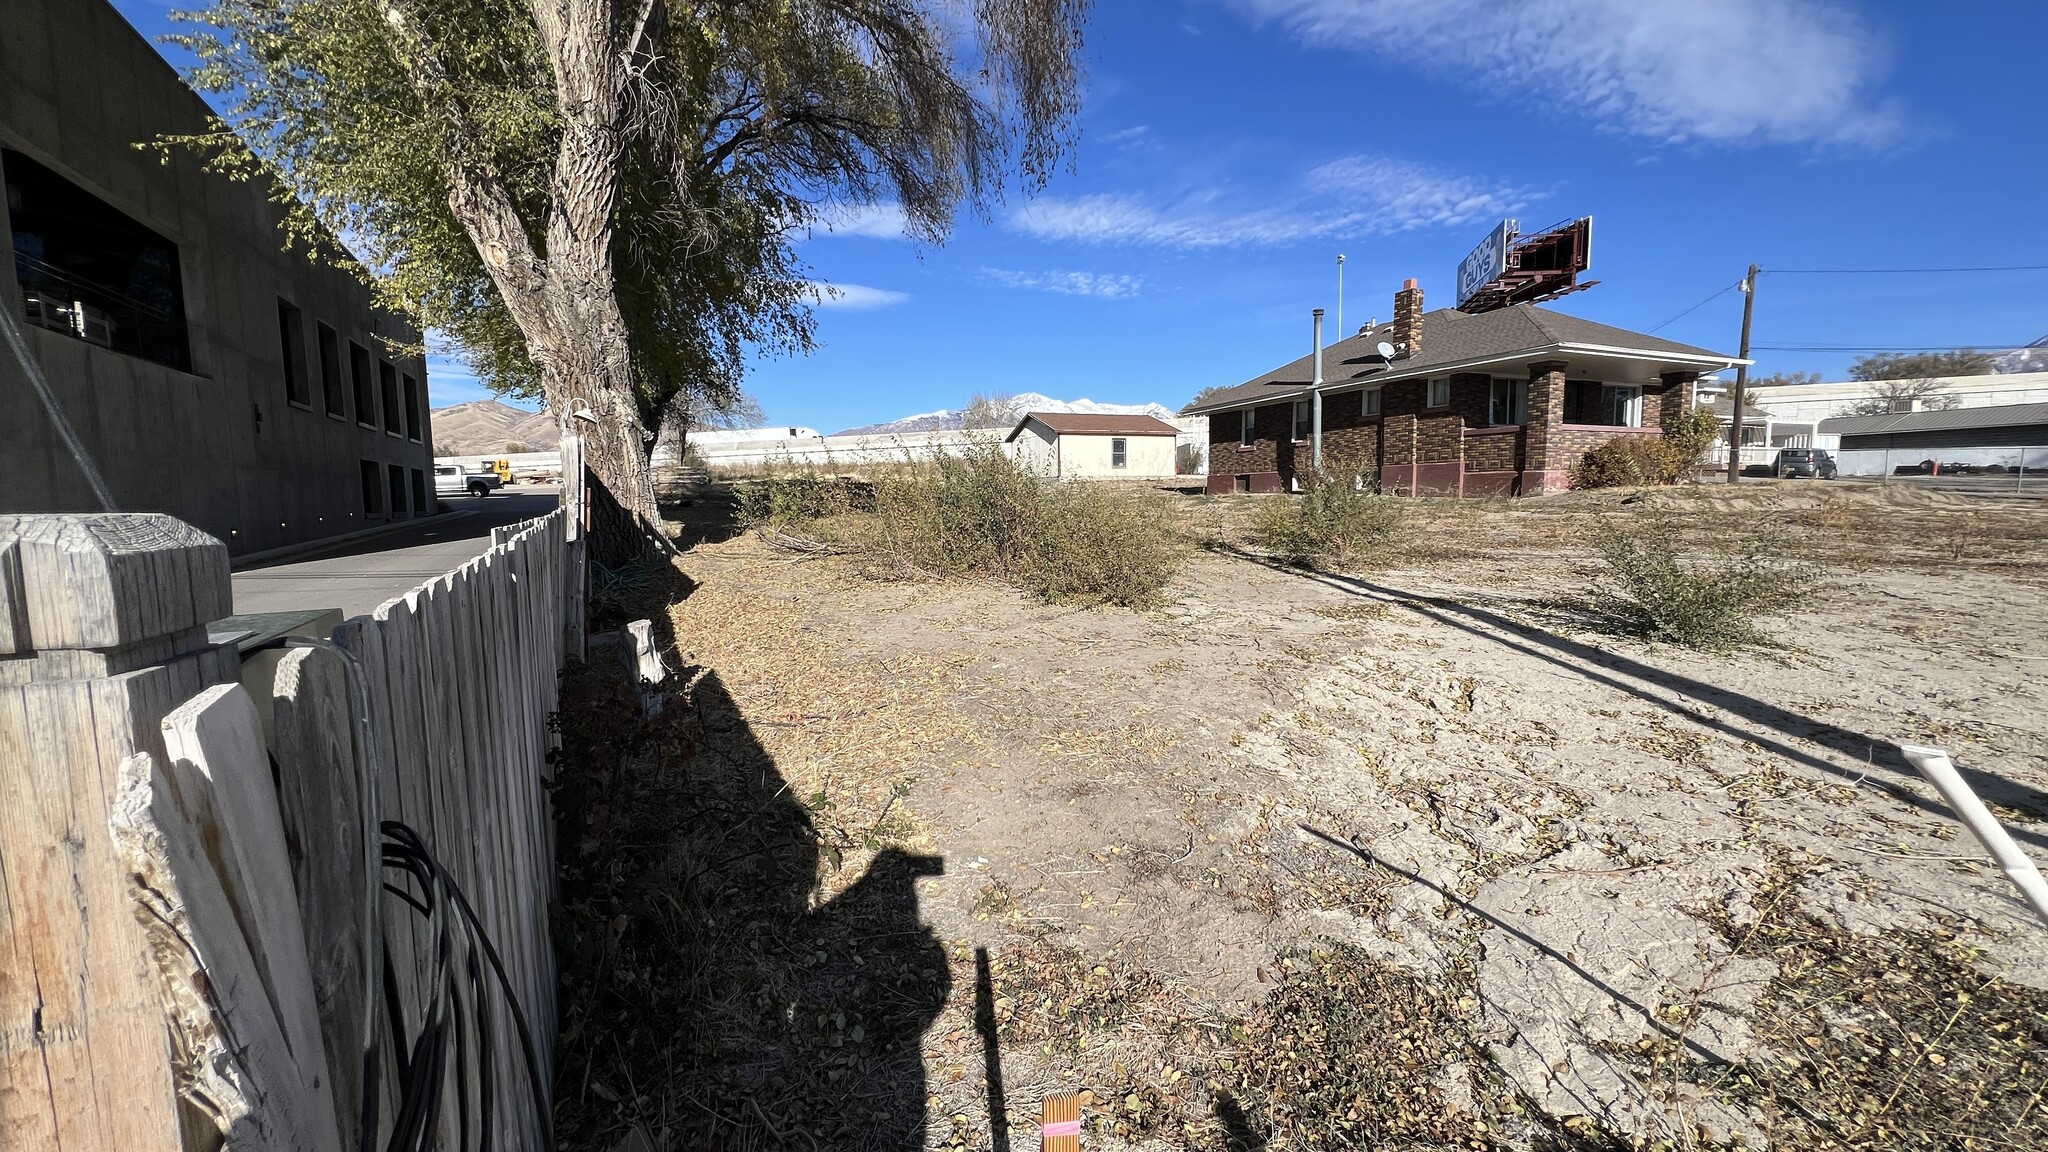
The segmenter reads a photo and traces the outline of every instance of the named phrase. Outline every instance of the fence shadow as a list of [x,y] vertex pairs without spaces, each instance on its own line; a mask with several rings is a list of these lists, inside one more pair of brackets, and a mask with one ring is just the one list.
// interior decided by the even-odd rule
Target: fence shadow
[[609,1148],[632,1126],[667,1135],[664,1146],[918,1151],[926,1147],[925,1083],[920,1040],[952,990],[944,948],[920,919],[916,884],[944,869],[941,859],[889,849],[876,854],[856,881],[822,900],[818,870],[860,850],[827,833],[790,786],[715,672],[705,672],[652,723],[637,721],[625,686],[591,669],[573,669],[565,692],[557,800],[562,887],[556,926],[564,973],[557,1115],[563,1146]]
[[[1240,549],[1222,548],[1223,553],[1355,595],[1406,609],[1436,622],[1622,692],[1699,725],[1839,779],[1843,767],[1792,742],[1803,739],[1826,746],[1863,765],[1896,798],[1931,815],[1953,818],[1945,804],[1891,784],[1920,778],[1898,752],[1894,738],[1873,737],[1717,685],[1643,663],[1624,654],[1526,623],[1462,600],[1425,596],[1358,577],[1306,571]],[[2048,821],[2048,793],[1996,774],[1958,764],[1959,770],[1984,800],[2031,813],[2036,822]],[[2048,848],[2048,835],[2037,826],[2010,825],[2014,838]],[[1679,697],[1717,710],[1711,717],[1677,703]]]

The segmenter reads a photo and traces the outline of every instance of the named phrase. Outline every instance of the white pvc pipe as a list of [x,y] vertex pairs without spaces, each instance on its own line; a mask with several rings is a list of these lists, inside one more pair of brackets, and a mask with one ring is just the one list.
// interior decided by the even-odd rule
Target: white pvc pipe
[[1900,743],[1900,752],[1941,795],[1962,822],[1966,824],[2020,891],[2022,897],[2044,924],[2048,926],[2048,882],[2031,859],[2026,856],[1959,774],[1944,749]]

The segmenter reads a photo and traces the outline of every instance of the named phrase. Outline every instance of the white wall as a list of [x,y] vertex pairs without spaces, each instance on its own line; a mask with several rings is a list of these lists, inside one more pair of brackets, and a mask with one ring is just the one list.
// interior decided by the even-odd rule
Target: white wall
[[1079,434],[1064,434],[1058,437],[1058,474],[1063,478],[1112,478],[1149,479],[1172,478],[1175,474],[1175,452],[1177,437],[1159,436],[1123,436],[1127,446],[1125,468],[1115,468],[1112,464],[1112,440],[1119,438],[1111,435]]
[[[1815,423],[1831,417],[1845,415],[1859,402],[1877,397],[1876,385],[1865,382],[1839,382],[1748,389],[1748,403],[1782,421]],[[1962,408],[1973,408],[2028,403],[2048,402],[2048,372],[1943,378],[1941,394],[1954,397]]]
[[1008,444],[1014,457],[1036,474],[1046,476],[1057,476],[1059,472],[1059,460],[1057,442],[1051,431],[1035,421],[1026,422],[1024,429]]

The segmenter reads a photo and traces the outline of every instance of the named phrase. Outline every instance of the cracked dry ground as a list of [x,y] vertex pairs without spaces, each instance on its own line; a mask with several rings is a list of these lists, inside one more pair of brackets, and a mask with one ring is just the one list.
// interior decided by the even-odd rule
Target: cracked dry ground
[[[2029,921],[2007,882],[1890,747],[1900,739],[1946,746],[2036,859],[2048,858],[2048,730],[2040,514],[2027,507],[1984,559],[1955,558],[1950,517],[1986,536],[1976,512],[1916,507],[1898,550],[1833,567],[1800,612],[1773,627],[1784,649],[1729,657],[1694,655],[1587,630],[1571,605],[1592,572],[1567,513],[1612,513],[1611,502],[1445,512],[1435,560],[1360,576],[1303,575],[1220,552],[1199,553],[1156,612],[1048,608],[996,587],[864,584],[831,562],[791,562],[744,538],[701,548],[682,565],[701,586],[674,613],[686,663],[713,670],[783,777],[850,827],[890,814],[821,863],[817,903],[856,882],[873,848],[895,844],[942,858],[944,873],[915,880],[918,913],[946,948],[950,994],[921,1039],[929,1146],[988,1147],[1008,1134],[987,1093],[984,1035],[998,1037],[1009,1118],[1029,1118],[1046,1090],[1088,1089],[1091,1147],[1827,1146],[2028,1147],[2046,1136],[2048,933]],[[1751,501],[1785,523],[1827,533],[1872,528],[1837,508]]]

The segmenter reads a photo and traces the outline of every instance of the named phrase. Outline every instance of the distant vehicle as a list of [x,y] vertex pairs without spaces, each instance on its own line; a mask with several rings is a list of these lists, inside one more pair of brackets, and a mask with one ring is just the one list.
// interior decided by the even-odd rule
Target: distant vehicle
[[449,496],[460,495],[465,492],[472,497],[483,497],[503,486],[503,480],[495,473],[467,473],[460,465],[435,465],[435,488],[437,496]]
[[503,459],[485,460],[482,465],[482,471],[496,475],[501,483],[510,483],[512,479],[512,472],[509,460]]
[[1832,481],[1839,474],[1833,454],[1825,450],[1806,448],[1786,448],[1778,451],[1772,467],[1773,474],[1780,478],[1815,478]]

